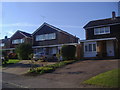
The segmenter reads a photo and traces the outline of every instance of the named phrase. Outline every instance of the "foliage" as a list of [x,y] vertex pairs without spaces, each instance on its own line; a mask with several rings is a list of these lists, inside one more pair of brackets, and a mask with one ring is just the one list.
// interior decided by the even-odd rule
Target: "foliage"
[[30,69],[29,73],[39,73],[37,74],[49,73],[55,71],[55,69],[61,67],[65,65],[70,64],[76,61],[77,60],[70,60],[68,61],[62,61],[55,64],[45,66],[41,67],[38,67],[34,69]]
[[9,59],[17,59],[18,58],[16,53],[9,53],[8,56]]
[[64,60],[68,60],[75,59],[76,47],[73,45],[64,45],[61,49],[61,54]]
[[17,54],[19,59],[24,59],[22,60],[29,59],[29,55],[33,52],[32,45],[27,43],[23,43],[19,45],[18,45],[15,50]]
[[30,70],[31,73],[37,73],[41,74],[45,73],[49,73],[53,71],[54,71],[54,69],[50,67],[48,67],[42,66],[44,67],[39,67],[34,70]]
[[2,61],[2,64],[6,64],[7,63],[9,59],[8,60],[7,52],[6,51],[2,51],[2,59],[1,57]]
[[115,70],[111,70],[104,73],[102,73],[98,75],[91,78],[90,79],[83,82],[85,84],[90,84],[103,86],[110,87],[120,87],[120,81],[118,80],[120,77],[118,74],[119,72],[120,74],[120,69],[113,69]]
[[3,66],[6,66],[12,64],[18,63],[20,60],[14,59],[10,59],[5,63],[3,63]]

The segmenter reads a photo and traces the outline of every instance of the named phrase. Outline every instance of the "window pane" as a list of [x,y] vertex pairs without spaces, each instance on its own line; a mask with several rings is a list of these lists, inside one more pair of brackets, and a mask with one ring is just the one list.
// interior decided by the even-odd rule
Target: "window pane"
[[100,30],[99,28],[95,28],[94,31],[95,29],[95,34],[99,34]]
[[48,34],[45,34],[45,40],[48,40],[49,39]]
[[96,51],[96,44],[93,44],[93,51]]
[[89,44],[89,51],[92,51],[92,44]]
[[88,51],[87,46],[86,44],[85,46],[85,51],[87,52]]
[[105,33],[110,33],[110,28],[109,27],[105,27]]
[[104,28],[100,28],[100,33],[104,33],[105,28],[103,27]]

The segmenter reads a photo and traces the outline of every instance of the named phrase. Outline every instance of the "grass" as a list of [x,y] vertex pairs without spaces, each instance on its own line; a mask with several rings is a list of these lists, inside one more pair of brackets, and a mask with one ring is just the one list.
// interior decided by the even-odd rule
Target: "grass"
[[2,66],[4,67],[8,65],[17,63],[22,60],[14,59],[9,59],[5,65],[3,62]]
[[62,61],[55,64],[43,66],[42,67],[38,67],[34,69],[31,69],[27,72],[30,73],[39,74],[50,73],[54,71],[55,71],[55,69],[59,68],[68,64],[70,64],[76,62],[76,60],[70,60],[66,61]]
[[118,80],[120,77],[120,75],[117,74],[120,73],[120,68],[118,69],[116,69],[108,71],[104,73],[102,73],[98,75],[91,78],[90,79],[83,82],[85,84],[97,85],[105,87],[111,87],[116,88],[120,87],[120,81]]

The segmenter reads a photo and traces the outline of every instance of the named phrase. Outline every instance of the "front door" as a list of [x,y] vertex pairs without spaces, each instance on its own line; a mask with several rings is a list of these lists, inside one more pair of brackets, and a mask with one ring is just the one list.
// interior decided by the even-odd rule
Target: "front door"
[[107,56],[114,56],[114,46],[113,41],[106,41],[107,54]]

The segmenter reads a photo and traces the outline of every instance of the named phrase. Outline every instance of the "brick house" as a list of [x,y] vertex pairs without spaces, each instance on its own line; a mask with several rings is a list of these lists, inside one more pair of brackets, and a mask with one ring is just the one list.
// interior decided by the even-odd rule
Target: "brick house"
[[86,40],[82,40],[80,41],[81,45],[81,57],[84,58],[96,58],[100,59],[105,58],[120,58],[120,17],[116,17],[115,14],[115,12],[112,12],[112,18],[103,19],[91,21],[87,23],[84,27],[86,34]]
[[32,35],[33,43],[32,41],[34,52],[35,53],[43,53],[47,55],[51,55],[56,54],[60,52],[60,49],[62,45],[77,45],[75,44],[79,42],[78,41],[79,37],[78,39],[77,37],[70,34],[62,30],[51,25],[47,23],[43,23],[35,32],[34,31]]
[[5,37],[5,39],[0,40],[1,41],[0,44],[2,50],[7,50],[9,52],[14,52],[16,46],[22,43],[31,43],[32,41],[31,34],[18,30],[19,31],[17,31],[9,38]]

